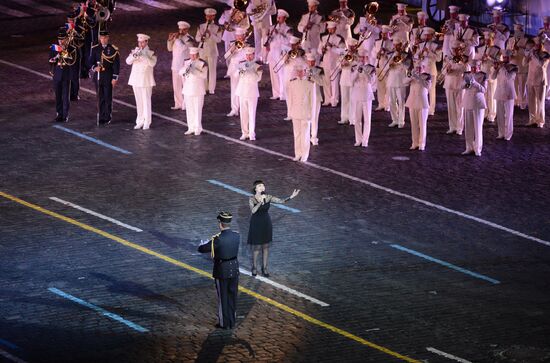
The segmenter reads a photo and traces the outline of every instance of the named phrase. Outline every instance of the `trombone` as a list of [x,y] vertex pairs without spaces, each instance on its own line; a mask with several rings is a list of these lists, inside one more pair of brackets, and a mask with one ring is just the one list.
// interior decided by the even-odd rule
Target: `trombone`
[[350,64],[353,61],[355,52],[356,52],[356,49],[350,49],[342,56],[340,61],[338,63],[337,67],[331,72],[330,76],[330,80],[331,82],[335,80],[340,72],[342,71],[342,67],[344,66],[344,63]]
[[228,51],[224,54],[224,58],[227,60],[233,56],[235,52],[236,52],[244,48],[246,44],[247,39],[251,36],[253,29],[254,28],[250,27],[245,34],[245,36],[243,40],[235,40],[235,41]]
[[283,67],[286,63],[287,64],[290,59],[295,59],[299,57],[302,57],[305,53],[306,52],[302,49],[300,48],[295,50],[291,50],[287,52],[278,60],[273,69],[274,73],[278,73]]

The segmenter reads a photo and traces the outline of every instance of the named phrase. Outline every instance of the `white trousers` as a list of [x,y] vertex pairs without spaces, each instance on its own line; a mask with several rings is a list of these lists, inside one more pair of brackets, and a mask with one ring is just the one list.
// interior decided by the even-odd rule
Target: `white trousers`
[[203,56],[203,59],[207,62],[208,66],[208,76],[206,81],[207,88],[210,94],[215,92],[217,75],[217,57],[211,54],[206,54],[206,52]]
[[264,53],[263,41],[264,37],[267,37],[267,34],[269,30],[270,26],[269,25],[266,29],[265,26],[261,23],[257,23],[253,25],[254,31],[255,54],[255,59],[262,61],[264,60],[265,52]]
[[273,98],[285,99],[284,84],[284,67],[280,69],[276,74],[274,71],[274,64],[269,64],[272,93]]
[[256,97],[239,97],[240,111],[241,130],[243,135],[251,138],[255,138],[255,133],[256,113],[258,98]]
[[178,74],[178,71],[172,70],[172,79],[174,98],[174,107],[178,108],[185,109],[185,104],[184,104],[182,91],[183,87],[183,77]]
[[345,121],[349,121],[354,120],[354,119],[351,106],[351,88],[350,86],[346,86],[340,85],[341,103],[341,113],[340,120]]
[[463,90],[445,89],[447,101],[448,114],[449,130],[454,131],[461,135],[464,127],[463,111],[462,104]]
[[485,109],[468,109],[464,111],[464,126],[466,147],[466,151],[474,151],[476,155],[480,155],[482,150],[483,142],[483,124]]
[[529,119],[529,123],[535,123],[541,127],[545,124],[545,104],[546,86],[528,86],[528,97]]
[[526,83],[527,79],[527,73],[519,73],[516,75],[515,82],[516,100],[515,104],[523,109],[527,107],[528,100],[527,93],[527,87]]
[[512,138],[513,130],[514,101],[513,99],[512,99],[510,100],[497,100],[497,113],[496,117],[498,129],[498,137],[503,137],[507,140],[510,140]]
[[355,109],[353,110],[355,123],[354,125],[355,133],[355,143],[360,143],[363,147],[367,147],[369,142],[371,127],[372,103],[372,99],[367,101],[357,101],[353,102]]
[[310,144],[310,125],[309,120],[301,119],[292,119],[293,127],[294,141],[295,157],[305,162],[309,158]]
[[411,124],[411,129],[412,147],[416,148],[417,147],[421,150],[425,149],[426,142],[427,126],[427,121],[429,110],[428,108],[423,108],[419,109],[409,108],[409,112]]
[[316,145],[319,141],[318,136],[318,131],[319,117],[321,106],[321,101],[320,99],[313,102],[312,110],[311,129],[311,142]]
[[142,87],[132,86],[135,98],[137,111],[136,124],[137,126],[149,128],[151,124],[152,116],[151,99],[152,91],[152,87]]
[[487,81],[487,86],[485,94],[485,98],[487,106],[487,108],[485,111],[485,116],[490,122],[494,122],[496,115],[496,106],[495,93],[497,85],[497,81],[489,79]]
[[331,105],[336,106],[338,102],[339,98],[339,85],[340,75],[338,74],[335,80],[331,81],[330,76],[333,71],[333,69],[323,67],[324,71],[325,82],[324,83],[326,86],[323,87],[324,93],[324,103],[326,104],[330,103]]
[[202,113],[204,101],[204,95],[196,96],[188,96],[190,95],[184,97],[185,101],[186,111],[186,116],[188,127],[188,131],[192,132],[196,135],[199,135],[202,131]]
[[389,110],[388,101],[388,90],[386,85],[386,81],[385,79],[381,81],[379,79],[377,82],[377,96],[378,108],[381,108],[385,110]]
[[402,127],[405,123],[405,106],[407,87],[389,87],[390,112],[391,116],[392,122],[397,124]]
[[235,113],[236,115],[239,111],[239,98],[236,94],[236,89],[239,79],[239,75],[230,75],[230,82],[231,94],[230,92],[231,100],[231,112]]
[[436,80],[437,78],[437,74],[432,74],[432,79],[431,86],[429,90],[429,115],[433,115],[435,114],[436,104],[436,88],[437,84]]

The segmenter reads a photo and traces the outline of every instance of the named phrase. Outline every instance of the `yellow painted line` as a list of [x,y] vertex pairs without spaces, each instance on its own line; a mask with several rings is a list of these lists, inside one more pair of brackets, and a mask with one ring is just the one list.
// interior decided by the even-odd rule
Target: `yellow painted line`
[[[97,234],[126,246],[140,251],[144,253],[158,258],[172,264],[194,272],[200,275],[208,278],[212,278],[211,273],[195,267],[162,254],[104,231],[80,222],[76,220],[57,213],[28,202],[6,193],[0,191],[0,196],[45,214],[81,228]],[[351,333],[319,320],[315,318],[269,298],[244,287],[240,286],[239,290],[244,293],[256,298],[306,321],[357,342],[389,355],[398,359],[413,363],[421,363],[420,361],[401,354],[357,336]]]

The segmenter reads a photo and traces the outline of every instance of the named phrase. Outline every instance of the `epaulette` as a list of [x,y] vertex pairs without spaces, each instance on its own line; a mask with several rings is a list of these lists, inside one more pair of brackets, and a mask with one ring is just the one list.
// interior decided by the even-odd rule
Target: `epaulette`
[[119,50],[117,46],[111,44],[111,45],[113,48],[114,49],[117,51]]
[[190,60],[190,58],[186,58],[185,60],[184,58],[184,62]]
[[423,76],[426,81],[430,81],[432,78],[431,74],[425,72],[420,74]]
[[207,62],[203,59],[201,58],[197,59],[203,63],[203,66],[207,65]]
[[483,82],[487,79],[487,74],[485,72],[481,71],[476,73],[483,75],[482,83]]
[[293,78],[289,81],[291,82],[299,79],[295,77],[296,78]]
[[345,42],[345,40],[341,35],[337,34],[335,34],[336,36],[340,38],[342,42]]
[[98,43],[94,45],[93,44],[91,48],[94,48],[98,46],[100,44]]
[[243,63],[248,61],[245,59],[246,60],[242,60],[238,63]]

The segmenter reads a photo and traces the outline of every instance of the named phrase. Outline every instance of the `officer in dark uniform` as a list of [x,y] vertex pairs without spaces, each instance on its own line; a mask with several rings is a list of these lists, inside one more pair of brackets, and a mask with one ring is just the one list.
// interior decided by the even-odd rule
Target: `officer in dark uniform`
[[52,77],[56,100],[56,109],[57,115],[54,122],[67,122],[69,117],[71,76],[72,72],[71,67],[76,60],[76,51],[72,45],[68,42],[66,29],[63,27],[58,30],[58,43],[51,46],[49,58],[50,68],[50,74]]
[[235,328],[237,295],[238,291],[239,265],[237,258],[240,242],[240,235],[229,228],[232,220],[232,215],[227,212],[220,212],[217,218],[221,232],[215,235],[209,240],[199,246],[198,251],[202,253],[210,252],[214,263],[213,272],[213,276],[215,280],[218,298],[218,309],[219,323],[216,327],[224,329],[231,329]]
[[78,101],[79,99],[81,65],[82,59],[82,48],[84,44],[84,28],[77,16],[78,14],[74,12],[70,12],[67,17],[66,29],[69,40],[73,47],[74,45],[76,58],[74,63],[71,67],[71,80],[70,101]]
[[113,88],[116,84],[118,79],[120,66],[120,55],[117,47],[109,43],[109,32],[101,30],[100,35],[100,43],[92,47],[89,62],[89,67],[93,72],[93,80],[96,87],[96,91],[98,99],[98,112],[97,121],[98,125],[106,125],[110,123],[112,119],[112,106]]

